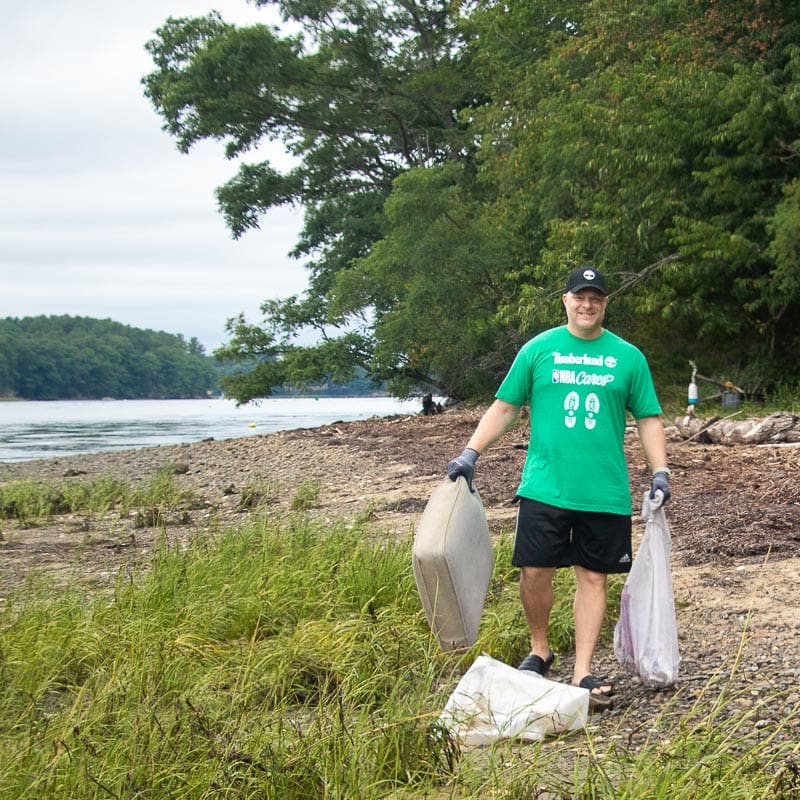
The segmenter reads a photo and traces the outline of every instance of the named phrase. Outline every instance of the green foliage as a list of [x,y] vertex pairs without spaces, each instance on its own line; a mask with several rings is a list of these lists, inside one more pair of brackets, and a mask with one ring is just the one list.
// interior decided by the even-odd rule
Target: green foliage
[[[272,207],[288,203],[302,203],[306,213],[305,225],[294,255],[309,257],[310,287],[301,318],[294,317],[293,333],[310,326],[327,333],[346,332],[370,314],[370,308],[332,309],[330,292],[338,274],[349,270],[354,260],[366,255],[381,235],[381,209],[395,179],[407,169],[451,161],[472,148],[458,120],[459,109],[474,107],[478,88],[463,52],[458,9],[425,0],[403,3],[358,0],[346,3],[277,3],[286,19],[301,25],[303,35],[281,37],[264,26],[237,28],[224,23],[215,15],[193,20],[169,20],[148,45],[156,70],[144,78],[145,92],[184,151],[203,138],[224,139],[229,155],[244,153],[265,137],[281,140],[300,162],[282,175],[267,162],[243,165],[238,175],[219,190],[218,197],[229,226],[236,236],[258,224],[258,218]],[[327,377],[360,367],[371,370],[372,336],[366,334],[357,343],[346,339],[341,347],[327,342],[311,357],[315,365],[325,360]],[[238,397],[266,395],[276,383],[302,384],[310,373],[291,347],[278,342],[281,365],[287,369],[286,381],[262,382],[274,379],[272,371],[226,384]],[[292,298],[269,310],[279,319],[291,316],[298,305]],[[247,340],[235,338],[233,350],[249,347]],[[392,364],[392,371],[402,372],[403,364]],[[224,347],[219,356],[230,357],[231,350]]]
[[132,490],[129,502],[131,506],[157,506],[165,509],[176,505],[185,499],[184,493],[179,486],[175,478],[174,467],[166,466],[147,477]]
[[366,362],[368,349],[362,337],[354,331],[332,339],[324,338],[321,344],[314,347],[297,347],[290,343],[291,331],[297,321],[304,318],[303,304],[298,304],[295,297],[282,302],[268,300],[263,307],[266,323],[263,327],[249,323],[241,316],[228,320],[227,329],[233,338],[214,353],[217,359],[237,365],[220,378],[220,385],[225,394],[236,399],[241,404],[279,393],[292,394],[310,392],[327,396],[339,394],[370,394],[380,382],[378,377],[369,378],[362,364]]
[[[144,79],[147,94],[184,151],[205,137],[223,139],[231,155],[242,155],[267,137],[283,141],[298,161],[283,175],[267,163],[247,164],[218,194],[233,234],[240,235],[277,204],[300,203],[307,219],[293,255],[307,259],[309,291],[303,296],[265,302],[263,323],[233,325],[220,357],[256,361],[226,386],[239,400],[266,395],[273,385],[352,375],[358,366],[401,397],[424,388],[462,400],[490,396],[523,340],[563,319],[559,297],[568,268],[590,262],[607,272],[613,289],[608,326],[640,345],[666,385],[694,359],[756,393],[797,378],[800,317],[797,259],[799,157],[797,84],[800,73],[800,7],[787,0],[703,4],[665,1],[472,3],[262,1],[278,7],[299,32],[286,37],[261,25],[238,29],[215,17],[169,21],[148,46],[156,69]],[[299,346],[313,330],[319,344]]]
[[114,508],[127,497],[129,490],[127,485],[118,478],[111,476],[104,476],[94,481],[67,481],[60,487],[60,491],[68,508],[71,513],[104,513]]
[[243,487],[240,493],[239,506],[239,510],[243,511],[247,511],[270,505],[277,501],[279,495],[279,491],[276,485],[269,483],[265,484],[258,482],[250,482]]
[[336,311],[354,315],[365,306],[373,309],[371,351],[367,365],[370,374],[386,381],[389,390],[400,396],[407,396],[425,385],[457,399],[490,395],[513,350],[507,327],[496,322],[498,309],[508,281],[502,266],[509,257],[502,233],[474,197],[474,178],[457,163],[440,167],[411,170],[395,180],[393,192],[384,206],[386,235],[367,256],[354,262],[352,269],[339,273],[331,293]]
[[[788,304],[783,316],[762,314],[762,298],[772,282],[770,265],[762,255],[768,243],[764,222],[773,212],[776,196],[800,166],[796,158],[781,158],[779,143],[794,139],[788,105],[780,99],[793,91],[784,70],[791,62],[771,49],[773,71],[764,68],[762,40],[788,42],[797,30],[797,10],[743,6],[739,18],[727,9],[718,17],[678,3],[613,3],[584,9],[562,45],[539,49],[543,57],[527,62],[519,80],[508,80],[500,69],[492,103],[482,112],[487,172],[498,177],[498,206],[514,226],[511,235],[530,244],[519,305],[525,320],[546,320],[548,296],[539,287],[557,286],[557,277],[574,264],[592,261],[610,276],[614,290],[608,325],[640,344],[657,367],[667,373],[694,357],[730,373],[758,361],[765,379],[774,381],[785,366],[796,335],[790,312],[798,306],[781,291]],[[504,20],[516,12],[494,5],[477,21],[490,54],[501,24],[522,52],[542,35]],[[738,39],[737,48],[718,48],[719,37],[729,38],[751,32],[753,40]]]
[[800,415],[800,380],[793,383],[789,382],[779,382],[774,388],[770,395],[766,399],[767,405],[773,407],[778,410],[786,410],[793,414]]
[[187,342],[181,336],[135,328],[111,321],[68,316],[0,318],[0,395],[18,396],[30,400],[118,398],[122,399],[203,397],[216,388],[216,374],[213,360],[205,355],[203,348],[195,338]]

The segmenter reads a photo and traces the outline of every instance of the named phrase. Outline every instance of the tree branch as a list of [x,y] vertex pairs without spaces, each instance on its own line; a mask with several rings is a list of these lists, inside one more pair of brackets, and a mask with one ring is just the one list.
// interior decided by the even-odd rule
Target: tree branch
[[640,271],[635,273],[626,273],[619,287],[609,294],[609,298],[621,295],[640,283],[644,282],[654,273],[667,264],[675,262],[681,258],[681,253],[673,253],[647,266]]

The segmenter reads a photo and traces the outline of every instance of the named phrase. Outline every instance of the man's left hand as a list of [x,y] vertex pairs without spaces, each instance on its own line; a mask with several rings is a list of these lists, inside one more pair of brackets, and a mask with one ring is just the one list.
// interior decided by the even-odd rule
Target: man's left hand
[[663,496],[662,504],[666,504],[671,496],[669,484],[669,473],[662,470],[658,470],[653,474],[650,495],[650,500],[655,499],[656,492],[662,492]]

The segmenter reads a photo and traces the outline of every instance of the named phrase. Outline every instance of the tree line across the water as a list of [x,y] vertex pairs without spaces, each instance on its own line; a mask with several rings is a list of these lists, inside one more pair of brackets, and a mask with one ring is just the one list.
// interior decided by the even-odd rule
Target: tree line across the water
[[[222,380],[240,367],[225,364],[206,354],[203,345],[195,338],[186,340],[183,336],[132,327],[112,320],[62,315],[0,319],[0,397],[37,400],[114,398],[131,399],[195,398],[219,394]],[[332,385],[326,382],[301,388],[319,395],[370,394],[375,388],[363,377],[347,385]],[[297,387],[284,386],[274,388],[274,393],[299,394]]]
[[105,398],[186,398],[206,396],[216,389],[219,377],[212,362],[197,339],[185,340],[182,336],[131,327],[108,319],[97,319],[62,315],[0,319],[0,395],[40,400]]
[[[751,391],[800,380],[800,110],[800,5],[794,0],[691,2],[684,0],[527,0],[521,2],[414,0],[262,0],[286,20],[285,31],[266,24],[232,25],[218,15],[167,19],[147,46],[154,68],[143,79],[146,94],[183,152],[204,140],[222,141],[237,170],[216,194],[231,233],[245,236],[275,206],[301,206],[306,220],[293,252],[309,271],[306,293],[264,303],[264,323],[234,319],[224,354],[255,366],[228,382],[228,393],[245,400],[284,382],[350,379],[359,367],[398,394],[421,389],[456,399],[490,396],[523,341],[563,318],[559,300],[568,268],[590,263],[606,272],[613,293],[608,326],[643,348],[659,383],[687,383],[691,359],[708,375],[723,375]],[[294,157],[287,167],[265,159],[262,142],[281,141]],[[298,347],[295,334],[311,328],[324,333],[313,345]]]

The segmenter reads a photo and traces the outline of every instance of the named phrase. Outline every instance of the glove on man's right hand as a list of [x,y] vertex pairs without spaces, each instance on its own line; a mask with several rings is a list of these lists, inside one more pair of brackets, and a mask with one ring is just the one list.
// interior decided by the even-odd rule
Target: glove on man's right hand
[[454,481],[460,476],[464,476],[467,481],[470,491],[474,491],[472,486],[475,464],[480,454],[476,450],[469,448],[465,448],[459,456],[449,462],[447,466],[447,473],[449,478]]

